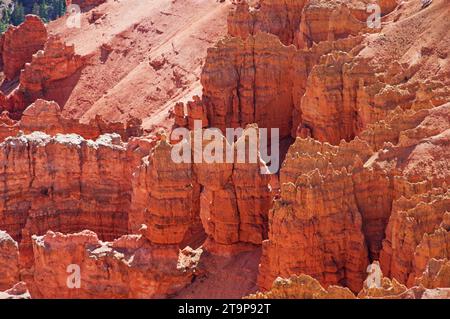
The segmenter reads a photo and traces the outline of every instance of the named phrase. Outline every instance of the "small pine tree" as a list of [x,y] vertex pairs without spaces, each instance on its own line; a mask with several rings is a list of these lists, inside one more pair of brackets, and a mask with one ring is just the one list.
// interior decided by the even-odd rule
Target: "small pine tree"
[[66,1],[64,0],[59,0],[59,16],[64,16],[66,13],[67,8],[66,7]]
[[24,9],[23,5],[21,3],[17,3],[15,6],[13,11],[11,15],[11,23],[16,26],[20,24],[24,21],[25,18]]
[[35,15],[39,16],[40,14],[40,6],[36,1],[33,5],[32,12],[33,15]]
[[39,15],[44,22],[48,22],[49,21],[48,8],[47,4],[46,4],[45,0],[44,0],[40,3],[39,10]]

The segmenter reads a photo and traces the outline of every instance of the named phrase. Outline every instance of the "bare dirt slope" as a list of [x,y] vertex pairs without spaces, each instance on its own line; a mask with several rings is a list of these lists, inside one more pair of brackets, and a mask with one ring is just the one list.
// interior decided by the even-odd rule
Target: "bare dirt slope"
[[65,17],[49,24],[50,33],[59,34],[70,44],[74,44],[77,53],[88,56],[88,66],[84,68],[78,81],[64,107],[64,114],[87,121],[99,114],[109,120],[125,120],[130,115],[143,119],[145,129],[167,122],[168,111],[175,101],[200,93],[199,77],[206,53],[206,49],[226,33],[226,17],[230,3],[222,3],[211,0],[122,0],[110,1],[82,15],[81,28],[67,28]]

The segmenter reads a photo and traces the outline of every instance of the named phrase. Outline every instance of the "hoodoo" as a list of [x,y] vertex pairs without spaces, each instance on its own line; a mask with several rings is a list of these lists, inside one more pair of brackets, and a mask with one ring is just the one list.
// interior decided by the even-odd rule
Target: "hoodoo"
[[[261,298],[340,299],[396,298],[403,299],[450,299],[450,58],[450,6],[448,0],[419,1],[373,0],[157,0],[105,0],[29,1],[9,0],[10,6],[1,6],[0,73],[0,298],[85,298]],[[185,302],[177,309],[179,314],[215,315],[215,307]],[[67,25],[76,13],[79,25]]]

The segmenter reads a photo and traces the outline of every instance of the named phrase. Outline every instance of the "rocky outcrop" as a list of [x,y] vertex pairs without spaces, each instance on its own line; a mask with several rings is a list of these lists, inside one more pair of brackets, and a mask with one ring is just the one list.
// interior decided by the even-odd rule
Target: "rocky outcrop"
[[[387,143],[380,152],[374,153],[366,141],[356,138],[351,143],[341,142],[338,147],[308,139],[297,138],[288,153],[280,175],[281,193],[269,217],[269,240],[264,242],[259,281],[262,288],[269,289],[272,281],[277,277],[304,272],[319,280],[324,285],[343,283],[357,293],[363,280],[357,275],[363,273],[366,261],[379,259],[385,275],[409,286],[414,285],[414,279],[424,271],[427,263],[431,258],[448,258],[448,225],[446,214],[449,208],[448,196],[445,192],[449,174],[446,163],[448,138],[448,104],[428,110],[406,111],[397,124],[392,124],[396,116],[388,120],[392,128],[389,139],[398,140],[397,146]],[[333,230],[342,227],[338,234],[349,237],[344,242],[352,241],[353,235],[361,241],[346,248],[341,244],[329,247],[334,242],[339,242],[339,236],[328,229],[327,219],[333,220]],[[348,256],[354,254],[348,266],[345,258],[338,261],[337,256]],[[338,247],[347,253],[332,252],[332,257],[326,254]],[[339,266],[346,269],[344,278],[340,276]],[[359,261],[359,270],[352,271],[355,261]],[[333,234],[333,239],[327,239],[329,234]],[[374,135],[362,133],[362,137]]]
[[[174,107],[173,111],[175,119],[175,124],[179,127],[185,127],[191,130],[208,127],[209,125],[206,108],[203,102],[200,97],[194,96],[190,102],[189,100],[186,104],[182,102],[177,103]],[[201,121],[200,127],[196,128],[195,125],[195,121]]]
[[[248,157],[250,147],[257,147],[247,140],[248,131],[244,131],[243,137],[231,146],[219,132],[216,137],[197,139],[204,133],[200,130],[194,132],[189,140],[184,140],[176,146],[171,145],[164,139],[158,142],[148,157],[144,158],[142,164],[133,179],[133,195],[130,219],[130,228],[136,232],[142,224],[146,224],[145,236],[154,243],[163,244],[177,244],[184,245],[189,242],[189,237],[195,239],[203,233],[199,217],[204,228],[212,243],[229,247],[235,244],[260,244],[267,236],[267,215],[271,201],[270,176],[260,172],[265,165],[258,156],[251,160],[246,157],[242,163],[233,160],[244,150]],[[211,142],[218,147],[215,151],[222,153],[213,158],[207,157],[205,151]],[[187,160],[181,162],[173,157],[181,150],[188,151]],[[227,161],[226,155],[229,149],[240,149],[239,153],[235,151],[231,161]]]
[[245,41],[238,38],[228,38],[218,43],[216,47],[208,49],[208,54],[202,74],[203,98],[207,111],[210,126],[219,128],[224,132],[226,127],[244,127],[248,124],[257,123],[259,127],[270,128],[279,128],[281,137],[289,136],[291,128],[293,104],[291,91],[292,77],[288,75],[292,72],[292,60],[296,51],[295,47],[284,47],[275,36],[259,32],[255,37],[250,37]]
[[310,276],[302,274],[304,275],[294,276],[285,279],[280,277],[275,280],[270,290],[264,293],[259,292],[255,294],[248,296],[249,299],[356,299],[356,297],[349,289],[338,286],[330,286],[326,289],[323,288],[318,281]]
[[409,199],[403,197],[394,202],[392,214],[386,232],[386,238],[383,243],[383,249],[381,255],[381,264],[386,275],[402,282],[410,285],[414,284],[414,278],[424,271],[427,263],[432,258],[447,258],[449,255],[448,246],[449,242],[446,218],[448,219],[447,212],[450,206],[450,201],[449,194],[440,194],[436,191],[421,195],[417,195]]
[[300,24],[301,14],[307,0],[295,1],[297,0],[275,0],[255,1],[237,0],[235,9],[230,11],[228,18],[228,32],[231,36],[238,37],[245,39],[250,35],[254,35],[258,32],[264,32],[273,34],[277,36],[283,44],[288,45],[295,43]]
[[131,137],[143,135],[141,127],[142,120],[132,118],[125,123],[119,122],[107,122],[98,116],[88,123],[82,123],[77,119],[68,118],[63,116],[59,105],[55,102],[38,99],[24,111],[18,126],[24,133],[28,134],[36,131],[40,131],[52,136],[58,134],[77,134],[86,139],[97,139],[100,135],[110,133],[115,133],[120,135],[123,141],[127,141]]
[[429,260],[426,268],[422,275],[418,279],[416,276],[415,285],[423,285],[424,287],[432,289],[433,288],[446,287],[450,287],[450,263],[448,259],[437,259],[433,258]]
[[2,141],[7,137],[12,136],[16,136],[20,129],[20,127],[19,129],[20,123],[10,118],[9,113],[8,111],[3,111],[1,115],[0,116],[0,141]]
[[341,38],[345,38],[351,35],[356,35],[363,31],[370,31],[367,27],[366,20],[368,14],[366,11],[368,1],[348,1],[344,2],[336,1],[314,0],[309,0],[305,5],[301,15],[297,40],[297,46],[301,48],[307,47],[311,47],[314,43],[318,43],[322,41],[332,41]]
[[147,228],[143,232],[145,237],[153,243],[158,244],[170,244],[177,245],[185,242],[195,229],[199,229],[199,201],[200,187],[195,178],[191,163],[175,163],[171,157],[173,147],[163,138],[153,149],[150,155],[144,158],[142,164],[135,173],[133,179],[133,189],[132,204],[129,221],[131,231],[138,231],[144,223]]
[[50,229],[68,232],[86,228],[95,230],[102,239],[111,239],[127,232],[128,226],[127,213],[130,201],[131,185],[130,179],[125,177],[131,175],[130,168],[127,164],[127,154],[125,146],[118,135],[104,135],[95,141],[85,140],[77,135],[57,135],[53,137],[36,131],[32,134],[9,138],[0,145],[2,149],[0,160],[3,164],[2,178],[3,182],[0,219],[3,226],[16,240],[20,240],[24,225],[34,235]]
[[9,234],[3,231],[0,231],[0,291],[10,288],[19,281],[19,256],[18,245],[16,241],[9,236]]
[[326,289],[315,279],[307,275],[295,275],[285,279],[280,277],[275,280],[270,290],[265,292],[258,292],[247,297],[251,299],[351,299],[359,298],[360,299],[449,299],[450,293],[448,275],[448,261],[432,259],[428,265],[427,269],[422,276],[416,279],[418,284],[409,289],[395,279],[384,278],[379,266],[378,262],[375,262],[367,269],[372,271],[368,276],[363,287],[356,297],[349,289],[341,286],[330,286]]
[[32,15],[27,15],[23,23],[16,27],[10,26],[4,34],[2,34],[0,42],[1,64],[4,74],[7,80],[11,80],[18,76],[25,65],[27,63],[31,62],[33,54],[42,49],[47,39],[47,31],[44,24],[39,17]]
[[50,36],[45,44],[44,49],[39,51],[33,55],[31,62],[26,65],[20,77],[20,82],[19,86],[10,98],[9,106],[12,112],[17,113],[16,117],[20,117],[21,112],[30,104],[39,98],[56,101],[60,105],[64,105],[76,81],[77,74],[85,63],[80,55],[75,54],[74,46],[68,46],[57,36]]
[[[300,48],[312,47],[314,43],[318,43],[322,41],[331,41],[365,32],[376,32],[380,29],[369,29],[366,21],[372,11],[367,9],[371,1],[365,0],[338,1],[312,0],[303,0],[299,1],[285,0],[273,0],[257,1],[237,0],[228,17],[228,35],[244,39],[259,32],[264,32],[276,35],[284,45],[294,44]],[[397,7],[397,0],[377,1],[382,15],[389,13]]]
[[306,88],[306,80],[314,65],[318,63],[321,56],[335,50],[349,51],[362,39],[356,38],[351,38],[333,43],[325,42],[310,49],[298,50],[293,46],[284,46],[277,37],[264,33],[258,33],[254,36],[249,36],[245,41],[238,38],[227,38],[218,43],[215,47],[209,49],[202,75],[203,94],[202,99],[207,115],[209,127],[219,127],[222,131],[227,127],[244,127],[249,124],[254,123],[263,128],[278,128],[281,138],[289,137],[292,130],[296,131],[301,118],[301,100]]
[[[230,145],[225,137],[219,135],[219,139],[214,142],[224,150],[233,149],[233,161],[228,161],[224,151],[216,162],[210,163],[211,159],[206,158],[205,154],[193,154],[197,158],[201,158],[201,162],[195,162],[194,167],[198,181],[202,186],[202,191],[200,197],[200,214],[205,231],[216,244],[225,246],[239,243],[260,244],[267,236],[267,216],[271,201],[270,176],[263,173],[260,169],[264,170],[265,164],[259,157],[259,139],[256,126],[247,128],[236,142]],[[239,161],[238,157],[245,150],[245,157]],[[249,151],[251,148],[257,157],[252,158]],[[203,140],[204,148],[211,140]],[[254,132],[256,139],[249,138]],[[197,150],[194,145],[194,153]]]
[[112,242],[103,242],[99,240],[96,234],[89,230],[74,234],[64,235],[60,233],[48,232],[43,236],[33,236],[34,275],[29,284],[31,295],[35,298],[82,298],[86,299],[99,298],[160,298],[165,297],[182,288],[192,281],[194,271],[201,254],[201,250],[186,249],[181,251],[176,246],[162,245],[153,245],[141,235],[127,235],[119,238]]
[[31,299],[31,297],[25,282],[19,282],[11,288],[5,291],[1,292],[0,293],[0,299]]
[[56,231],[71,232],[89,229],[95,231],[102,240],[111,240],[128,232],[128,213],[131,195],[131,172],[133,160],[118,135],[103,135],[95,141],[85,140],[77,135],[57,135],[53,137],[37,131],[31,134],[7,139],[0,145],[2,150],[0,160],[3,166],[0,211],[0,225],[16,240],[20,242],[20,260],[22,268],[27,269],[32,266],[31,253],[31,236],[35,234],[40,235],[50,229]]
[[[362,285],[365,268],[369,260],[367,244],[377,253],[376,247],[381,246],[381,238],[370,234],[387,223],[387,217],[382,215],[384,206],[389,204],[380,200],[380,193],[383,188],[382,183],[377,190],[373,191],[378,186],[371,186],[372,182],[384,179],[376,172],[364,172],[356,157],[366,160],[372,152],[367,144],[359,140],[343,144],[339,147],[319,143],[311,139],[305,140],[298,138],[289,151],[280,174],[281,193],[269,215],[269,239],[263,243],[263,251],[259,279],[259,286],[265,289],[269,289],[273,280],[278,276],[303,273],[309,274],[325,285],[344,283],[347,287],[358,292]],[[368,230],[368,237],[364,234],[363,229]]]

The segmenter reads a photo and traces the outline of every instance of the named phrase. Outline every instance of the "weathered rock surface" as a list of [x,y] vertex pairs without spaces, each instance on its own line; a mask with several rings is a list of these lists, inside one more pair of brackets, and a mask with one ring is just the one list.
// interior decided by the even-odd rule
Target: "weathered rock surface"
[[150,155],[143,159],[143,163],[135,173],[133,179],[133,188],[132,205],[130,213],[130,229],[137,232],[143,224],[148,225],[143,235],[154,244],[171,244],[175,245],[183,243],[186,236],[192,235],[190,231],[196,228],[200,223],[199,215],[200,187],[195,178],[191,163],[175,163],[171,157],[173,147],[164,139],[157,143]]
[[450,206],[450,200],[448,192],[443,194],[436,190],[436,195],[432,192],[421,195],[417,195],[409,199],[403,197],[394,202],[393,211],[386,232],[386,238],[383,243],[383,250],[381,254],[381,263],[383,270],[388,276],[410,285],[414,284],[414,278],[423,272],[428,261],[432,258],[447,258],[450,252],[448,249],[449,242],[448,233],[448,210]]
[[364,299],[448,299],[450,295],[448,272],[448,261],[432,259],[428,265],[427,269],[422,276],[416,279],[418,285],[408,289],[406,286],[398,282],[395,278],[391,280],[383,275],[379,268],[378,261],[371,265],[378,268],[378,271],[369,274],[362,289],[356,297],[349,289],[341,286],[330,286],[325,290],[317,280],[307,275],[295,275],[285,279],[280,277],[275,280],[270,290],[265,292],[258,292],[247,297],[251,299],[275,299],[279,298],[286,299],[353,299],[357,298]]
[[16,284],[11,288],[5,291],[1,292],[0,293],[0,299],[31,299],[31,297],[25,282],[20,282]]
[[281,139],[291,136],[291,130],[296,130],[301,118],[301,100],[306,88],[306,80],[313,66],[318,63],[321,56],[334,50],[350,51],[361,39],[357,38],[349,38],[335,43],[325,42],[310,49],[298,50],[293,46],[284,46],[276,36],[259,32],[254,36],[250,36],[245,40],[238,38],[226,38],[208,50],[208,54],[202,74],[203,95],[202,100],[206,110],[209,127],[219,127],[222,131],[227,127],[244,127],[249,124],[256,123],[263,128],[278,128]]
[[54,100],[60,105],[64,105],[70,91],[73,89],[74,81],[76,81],[77,73],[84,64],[82,57],[75,53],[74,46],[68,46],[57,36],[50,36],[47,40],[43,49],[34,54],[31,62],[26,65],[20,77],[20,85],[18,89],[18,94],[23,96],[23,101],[22,105],[18,105],[19,111],[22,110],[37,99],[42,98],[48,100]]
[[[259,244],[267,235],[267,214],[271,203],[270,176],[260,172],[265,165],[257,155],[252,162],[248,157],[242,164],[232,160],[240,153],[235,151],[231,162],[227,162],[226,155],[227,149],[243,149],[249,155],[250,142],[246,140],[246,130],[238,141],[232,145],[218,132],[218,140],[213,143],[220,146],[222,157],[206,158],[204,151],[212,141],[204,138],[203,143],[196,137],[204,133],[200,130],[193,133],[191,140],[176,146],[177,150],[164,139],[159,142],[148,157],[144,158],[143,163],[135,174],[133,181],[133,200],[130,224],[132,230],[138,230],[142,224],[146,224],[148,228],[145,233],[148,239],[155,243],[164,244],[175,244],[186,243],[187,237],[192,236],[192,231],[199,228],[200,217],[206,233],[215,243],[224,246],[242,243]],[[173,156],[184,146],[188,148],[187,162],[177,163]]]
[[127,141],[129,138],[142,135],[141,123],[142,121],[132,117],[127,123],[117,122],[108,122],[99,116],[87,123],[81,123],[78,119],[68,118],[63,116],[60,106],[55,102],[38,99],[24,111],[18,126],[24,133],[28,134],[36,131],[40,131],[52,136],[58,134],[77,134],[86,139],[97,139],[100,135],[110,133],[115,133],[120,135],[123,141]]
[[2,175],[3,184],[0,220],[4,228],[16,239],[20,239],[22,229],[26,224],[32,234],[38,234],[42,231],[56,227],[59,231],[69,232],[79,229],[89,228],[94,230],[104,239],[112,239],[127,232],[128,226],[127,214],[131,195],[131,181],[125,177],[131,174],[127,162],[126,148],[118,135],[103,135],[97,141],[85,140],[77,135],[57,135],[53,137],[37,131],[31,134],[8,139],[1,144],[2,152],[1,160],[4,168]]
[[0,146],[2,150],[0,160],[3,165],[0,211],[0,224],[16,240],[20,243],[20,262],[26,274],[32,265],[31,252],[31,236],[35,234],[40,235],[51,229],[55,231],[70,232],[92,229],[104,240],[111,240],[128,232],[128,213],[131,196],[131,168],[132,158],[118,135],[102,135],[96,141],[86,140],[77,135],[58,135],[52,137],[39,131],[28,135],[6,139]]
[[338,286],[330,286],[326,289],[323,288],[317,280],[307,275],[301,275],[299,276],[293,276],[287,279],[284,279],[280,277],[275,280],[270,290],[264,293],[259,292],[255,294],[248,296],[249,299],[355,299],[356,297],[349,289]]
[[7,289],[11,287],[19,281],[19,256],[18,245],[16,241],[9,236],[9,234],[3,231],[0,231],[0,291]]
[[[371,32],[366,21],[372,11],[368,11],[368,5],[372,2],[367,0],[336,1],[314,0],[303,0],[299,1],[287,0],[271,0],[257,1],[237,0],[228,17],[228,35],[244,39],[259,32],[264,32],[276,35],[284,45],[294,44],[300,48],[310,47],[315,43],[343,38],[363,32]],[[397,5],[397,0],[384,0],[376,2],[380,7],[380,13],[384,15],[394,10]]]
[[3,68],[4,74],[7,80],[11,80],[18,76],[25,65],[27,63],[31,62],[33,54],[42,49],[47,39],[47,31],[44,24],[39,17],[32,15],[27,15],[23,23],[16,27],[10,26],[5,33],[1,35],[0,44],[1,62],[0,64]]
[[416,284],[422,285],[427,288],[450,287],[450,262],[446,259],[437,259],[433,258],[430,259],[424,272],[420,277],[416,278]]
[[264,128],[280,128],[280,137],[285,137],[290,135],[293,105],[291,90],[290,91],[292,78],[288,75],[292,68],[292,61],[295,51],[295,47],[284,47],[275,36],[259,32],[255,37],[249,37],[245,42],[238,38],[228,38],[220,42],[213,48],[209,49],[202,75],[203,97],[207,112],[210,126],[219,128],[224,132],[226,127],[244,127],[248,124],[255,123]]
[[228,18],[228,33],[232,36],[246,39],[249,35],[253,35],[260,31],[273,34],[277,36],[284,45],[289,45],[295,42],[300,25],[301,14],[307,0],[268,0],[250,3],[250,1],[242,0],[236,2],[236,7],[230,11]]
[[[247,128],[235,143],[229,144],[228,140],[219,133],[218,137],[214,137],[215,145],[219,145],[222,150],[233,149],[233,158],[231,162],[227,159],[227,155],[225,151],[215,156],[213,162],[203,154],[198,154],[195,146],[197,142],[194,131],[194,157],[202,160],[194,163],[194,170],[199,182],[202,186],[202,191],[200,195],[200,214],[205,231],[214,242],[220,245],[229,245],[241,243],[260,244],[267,236],[267,216],[271,201],[270,176],[263,173],[265,164],[259,157],[259,139],[257,135],[257,126]],[[238,156],[245,150],[245,157],[239,163]],[[212,141],[204,139],[203,150]],[[249,153],[250,148],[254,153],[254,159]],[[256,133],[252,139],[250,132]]]
[[19,127],[20,123],[14,120],[9,117],[9,112],[4,110],[0,116],[0,141],[2,141],[7,137],[12,136],[16,136],[19,131]]
[[[96,234],[89,230],[74,234],[64,235],[60,233],[48,232],[43,236],[33,236],[34,275],[29,284],[31,295],[36,298],[162,298],[182,288],[190,283],[202,250],[187,249],[180,251],[177,246],[163,245],[153,245],[146,239],[140,235],[127,235],[119,238],[112,242],[103,242],[99,240]],[[79,286],[74,276],[79,268],[80,277]],[[68,268],[71,264],[73,268]]]
[[[0,262],[16,258],[4,290],[24,279],[33,297],[96,298],[206,297],[240,297],[260,289],[270,291],[255,296],[266,298],[341,298],[449,298],[449,239],[449,121],[448,4],[445,0],[436,0],[424,11],[417,2],[380,1],[383,19],[382,29],[367,30],[367,1],[271,0],[250,3],[239,1],[227,20],[229,35],[209,50],[205,62],[200,52],[220,35],[220,26],[210,24],[228,6],[201,0],[162,1],[147,3],[131,0],[124,2],[107,1],[98,11],[82,14],[83,29],[66,31],[63,19],[50,24],[71,46],[53,35],[24,68],[17,89],[15,81],[5,81],[0,96],[3,113],[0,122],[2,185],[0,189],[0,228],[9,232],[20,245],[0,251]],[[287,154],[279,177],[261,174],[267,168],[260,158],[251,163],[217,161],[198,163],[193,159],[204,156],[196,150],[188,155],[190,162],[175,164],[172,150],[191,144],[197,133],[209,127],[244,127],[252,122],[264,128],[278,128],[286,145],[296,137]],[[178,144],[179,136],[168,139],[155,133],[142,138],[141,124],[131,113],[144,120],[149,133],[172,125],[194,129],[194,121],[201,120],[200,130],[190,132],[191,142]],[[69,289],[67,265],[81,266],[81,288]],[[386,276],[375,288],[366,276],[369,264],[379,265]],[[237,150],[246,139],[227,141],[220,133],[215,138],[215,145]],[[26,287],[20,283],[0,297],[27,297]],[[107,10],[124,11],[129,5],[129,20]],[[201,250],[192,250],[203,244],[202,267],[196,268]],[[207,142],[213,158],[221,157]],[[193,6],[189,13],[182,14],[187,5]],[[86,11],[93,2],[84,1]],[[6,48],[3,36],[0,47]]]
[[359,291],[362,285],[364,274],[369,258],[377,258],[383,237],[383,233],[388,221],[392,198],[384,192],[390,187],[390,182],[384,171],[364,168],[362,163],[371,157],[372,151],[368,144],[358,139],[349,143],[343,142],[338,146],[317,142],[310,138],[306,139],[297,138],[296,142],[290,148],[280,174],[281,194],[269,216],[269,240],[263,243],[263,254],[259,279],[260,287],[269,289],[272,281],[278,276],[288,276],[293,273],[308,273],[325,285],[344,283],[354,291]]
[[332,41],[341,38],[345,38],[351,35],[356,35],[364,30],[368,31],[365,20],[368,15],[366,12],[368,1],[338,1],[308,0],[305,5],[301,15],[297,39],[297,46],[301,48],[307,47],[311,47],[314,43],[318,43],[322,41]]

